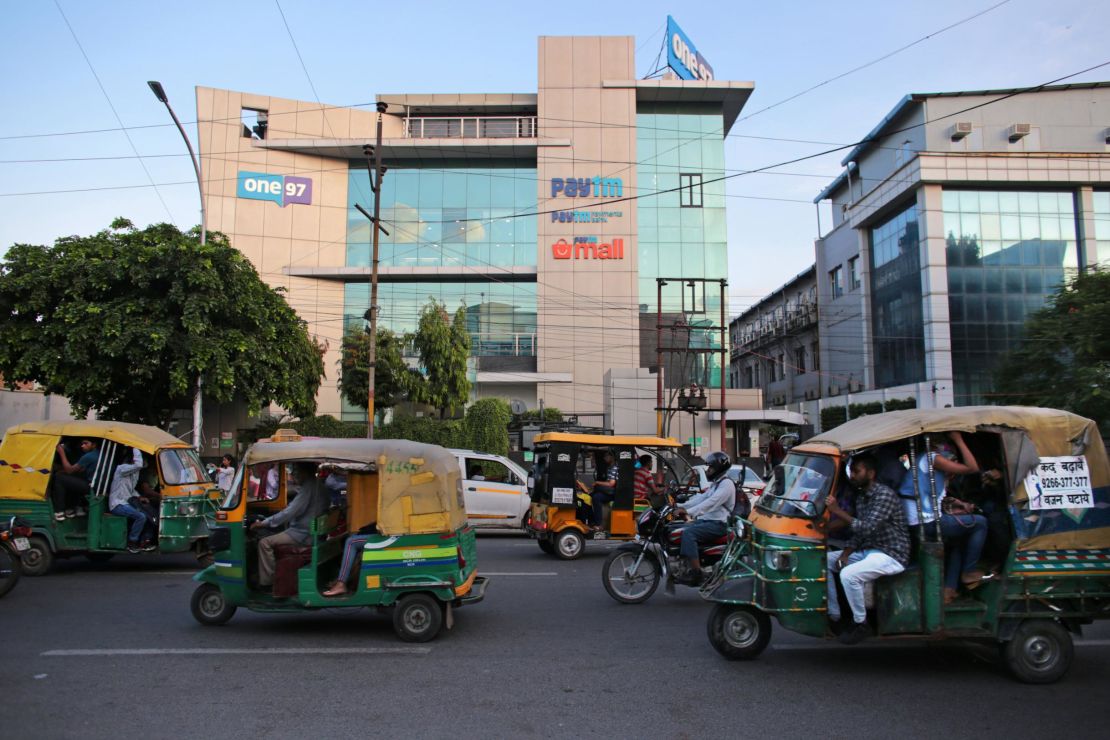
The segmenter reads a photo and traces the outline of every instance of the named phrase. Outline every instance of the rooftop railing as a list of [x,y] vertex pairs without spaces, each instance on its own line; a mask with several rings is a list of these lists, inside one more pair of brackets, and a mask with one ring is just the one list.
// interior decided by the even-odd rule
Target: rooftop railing
[[533,116],[517,116],[515,117],[411,117],[406,119],[405,132],[406,138],[534,138],[537,134],[537,118]]

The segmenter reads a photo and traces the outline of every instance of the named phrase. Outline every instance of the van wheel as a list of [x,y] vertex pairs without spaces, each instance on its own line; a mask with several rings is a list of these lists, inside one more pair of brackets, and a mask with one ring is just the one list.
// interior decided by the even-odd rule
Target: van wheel
[[439,600],[427,594],[417,593],[401,597],[394,608],[393,621],[395,632],[401,640],[408,642],[426,642],[435,638],[443,625],[443,610]]
[[572,529],[561,531],[556,537],[554,543],[555,554],[561,559],[566,560],[572,560],[580,557],[584,549],[584,545],[585,541],[582,535],[577,531]]
[[540,549],[545,553],[550,555],[555,553],[554,546],[550,539],[542,538],[537,540]]
[[716,603],[710,614],[707,625],[708,638],[715,649],[722,655],[731,660],[747,660],[755,658],[766,648],[771,636],[771,624],[768,615],[754,606]]
[[199,623],[212,626],[225,624],[235,614],[237,607],[229,603],[220,588],[212,584],[203,583],[194,592],[191,599],[191,613]]
[[1071,636],[1063,626],[1053,620],[1025,620],[1019,625],[1010,641],[1001,645],[1002,657],[1007,667],[1018,680],[1026,683],[1041,684],[1054,682],[1066,673],[1073,659],[1074,648]]
[[23,552],[21,558],[23,575],[35,577],[47,574],[50,570],[54,562],[54,554],[48,541],[42,535],[36,535],[29,538],[30,548]]

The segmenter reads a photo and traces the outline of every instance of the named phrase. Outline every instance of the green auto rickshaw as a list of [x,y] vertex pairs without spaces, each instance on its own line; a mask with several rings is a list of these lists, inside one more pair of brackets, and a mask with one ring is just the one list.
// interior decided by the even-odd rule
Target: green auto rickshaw
[[[132,459],[132,448],[141,450],[144,467],[139,479],[141,492],[158,514],[156,548],[161,553],[193,552],[203,563],[209,556],[207,520],[213,516],[220,493],[206,473],[196,452],[186,443],[158,428],[122,422],[81,420],[25,423],[8,429],[0,446],[0,517],[20,516],[33,527],[29,550],[23,553],[23,573],[32,576],[47,574],[56,558],[83,555],[95,561],[106,560],[128,548],[128,519],[108,512],[109,491],[116,466]],[[59,446],[68,451],[67,458],[77,461],[81,441],[88,440],[99,450],[87,496],[76,512],[55,511],[50,494],[53,476],[61,474]]]
[[1059,679],[1074,658],[1072,638],[1095,619],[1110,619],[1110,464],[1095,422],[1067,412],[1041,408],[992,406],[900,411],[858,418],[794,447],[774,473],[712,580],[702,587],[702,596],[715,604],[707,624],[709,642],[727,659],[753,659],[769,644],[772,616],[786,629],[819,638],[833,637],[827,617],[827,555],[831,535],[826,496],[843,486],[850,457],[864,451],[903,470],[909,460],[928,461],[930,490],[920,492],[936,503],[941,497],[929,453],[930,435],[959,431],[982,468],[991,467],[992,480],[982,488],[979,506],[991,514],[996,562],[980,564],[993,576],[946,603],[943,588],[945,543],[917,526],[910,565],[901,573],[873,581],[867,622],[873,638],[973,639],[997,646],[1005,665],[1021,681],[1041,684]]
[[[375,607],[392,613],[395,631],[404,641],[421,642],[433,639],[443,626],[453,627],[455,608],[482,601],[488,580],[478,575],[475,532],[467,523],[457,457],[445,448],[403,440],[312,439],[279,433],[272,441],[260,441],[247,450],[234,479],[231,490],[219,507],[210,540],[215,562],[194,577],[201,583],[192,597],[192,614],[201,624],[214,625],[228,621],[240,606],[259,612],[294,612],[341,607]],[[321,482],[331,483],[336,474],[343,482],[330,486],[329,499],[312,518],[307,543],[274,546],[273,585],[260,583],[260,530],[250,525],[285,509],[293,494],[319,496]],[[324,595],[337,585],[341,563],[346,556],[354,567],[350,589],[341,595]],[[302,475],[306,463],[321,479],[294,485],[294,475]]]

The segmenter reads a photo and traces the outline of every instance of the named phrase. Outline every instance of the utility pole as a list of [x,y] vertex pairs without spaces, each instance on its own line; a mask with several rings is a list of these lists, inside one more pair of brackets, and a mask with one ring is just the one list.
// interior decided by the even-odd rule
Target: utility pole
[[[357,209],[372,221],[372,263],[370,305],[368,312],[369,326],[368,380],[368,397],[367,408],[368,412],[367,439],[374,439],[376,345],[378,306],[379,234],[382,230],[380,224],[381,185],[386,170],[381,164],[382,146],[383,113],[387,110],[387,103],[378,101],[377,107],[376,145],[372,148],[368,146],[363,148],[370,166],[370,177],[371,187],[374,197],[374,211],[372,217],[356,204]],[[372,163],[370,159],[371,153],[373,157]]]

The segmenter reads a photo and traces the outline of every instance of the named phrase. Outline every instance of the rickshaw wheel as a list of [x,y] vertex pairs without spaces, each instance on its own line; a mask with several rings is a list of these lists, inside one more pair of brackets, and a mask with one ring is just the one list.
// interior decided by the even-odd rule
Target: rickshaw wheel
[[555,553],[554,544],[548,539],[544,539],[542,538],[537,540],[540,549],[545,553],[550,555]]
[[1012,639],[1001,646],[1002,656],[1008,668],[1017,679],[1026,683],[1041,684],[1054,682],[1066,674],[1074,655],[1074,647],[1070,633],[1057,622],[1050,620],[1024,620],[1017,628]]
[[584,550],[585,539],[577,530],[571,529],[567,529],[559,533],[555,538],[554,547],[555,554],[561,559],[566,560],[571,560],[579,558]]
[[54,555],[49,543],[44,537],[36,535],[29,538],[30,548],[22,553],[21,562],[23,574],[30,577],[42,576],[49,572],[54,562]]
[[417,593],[401,597],[394,608],[393,622],[396,633],[401,640],[408,642],[426,642],[434,639],[440,630],[443,622],[443,611],[440,602],[429,594]]
[[220,588],[212,584],[203,583],[194,592],[191,599],[191,610],[194,617],[199,623],[207,625],[220,625],[226,623],[235,614],[237,607],[229,603]]
[[755,658],[763,651],[769,642],[772,630],[769,616],[754,606],[717,603],[713,607],[707,623],[708,638],[715,649],[723,656],[731,660],[746,660]]
[[661,576],[659,567],[654,557],[645,555],[631,581],[626,577],[626,570],[634,564],[640,553],[627,550],[616,550],[608,556],[602,570],[603,583],[608,594],[619,603],[630,604],[642,603],[652,596],[659,584]]

